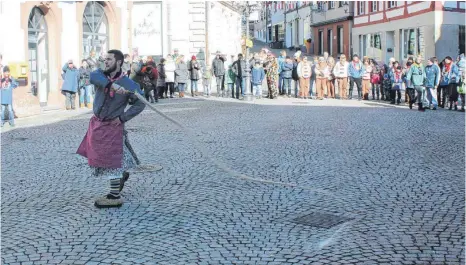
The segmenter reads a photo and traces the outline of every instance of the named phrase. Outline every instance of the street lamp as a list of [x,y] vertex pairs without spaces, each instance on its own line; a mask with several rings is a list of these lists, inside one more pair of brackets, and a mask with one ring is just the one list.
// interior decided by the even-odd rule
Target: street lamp
[[257,3],[256,1],[246,1],[244,7],[243,5],[244,10],[244,14],[246,19],[246,35],[245,33],[246,38],[245,42],[246,48],[246,52],[245,56],[246,62],[246,84],[244,84],[244,90],[245,88],[243,100],[248,101],[252,101],[253,99],[252,93],[251,90],[251,84],[250,80],[251,74],[250,75],[251,70],[249,62],[249,51],[248,40],[250,39],[249,24],[249,20],[251,12],[260,9],[260,7]]

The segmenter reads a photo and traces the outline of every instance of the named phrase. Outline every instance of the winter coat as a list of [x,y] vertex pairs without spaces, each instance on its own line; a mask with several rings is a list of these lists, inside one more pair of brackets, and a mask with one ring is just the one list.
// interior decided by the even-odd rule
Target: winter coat
[[403,73],[396,74],[398,73],[393,72],[391,76],[392,90],[401,90],[401,89],[403,82]]
[[79,87],[82,87],[90,85],[90,74],[91,70],[88,66],[87,68],[81,67],[79,70],[80,79],[79,83]]
[[340,78],[347,78],[348,76],[348,71],[349,63],[347,62],[345,62],[342,66],[341,62],[336,62],[335,67],[334,65],[333,73],[335,77]]
[[433,88],[439,84],[440,80],[440,69],[437,65],[433,64],[431,65],[427,65],[425,68],[426,79],[425,80],[425,86],[428,88]]
[[18,84],[16,80],[14,78],[10,77],[8,81],[8,86],[6,83],[6,78],[2,78],[0,82],[0,94],[1,104],[5,104],[12,105],[13,92],[11,91],[14,89],[18,86]]
[[190,61],[188,67],[188,69],[190,73],[190,79],[193,80],[199,80],[199,75],[200,65],[198,61]]
[[281,74],[283,70],[283,66],[285,63],[286,58],[282,56],[279,56],[277,60],[278,60],[278,73]]
[[263,68],[264,67],[258,66],[260,67],[254,66],[252,70],[252,76],[251,81],[253,85],[261,85],[265,76],[265,72]]
[[165,66],[164,64],[159,64],[157,67],[158,74],[159,76],[157,80],[156,85],[158,87],[165,87],[166,83],[166,79]]
[[348,72],[350,77],[357,78],[362,78],[362,76],[364,73],[364,69],[363,64],[359,61],[358,63],[354,63],[352,60],[350,63],[349,61],[349,65]]
[[66,92],[70,92],[75,93],[78,91],[78,83],[80,78],[80,74],[78,69],[74,67],[69,69],[68,64],[65,64],[62,69],[64,72],[62,76],[64,80],[61,90]]
[[372,65],[371,79],[371,83],[374,84],[380,84],[382,79],[382,69],[380,65],[376,64]]
[[227,71],[227,74],[225,75],[226,79],[226,83],[229,84],[234,84],[236,79],[236,76],[234,72],[233,71],[233,67],[232,69],[233,64],[230,64]]
[[221,58],[215,58],[212,63],[212,67],[214,75],[217,76],[221,76],[225,75],[225,68],[224,63],[225,61],[223,57],[219,57]]
[[390,77],[390,75],[386,74],[385,73],[384,78],[382,82],[383,91],[388,91],[392,89],[392,83]]
[[133,62],[131,65],[131,70],[129,78],[134,81],[137,82],[139,82],[140,78],[139,74],[141,70],[142,66],[139,62]]
[[176,83],[181,83],[183,84],[188,83],[189,77],[189,73],[187,65],[184,61],[180,61],[176,66],[175,75],[175,79]]
[[172,61],[166,61],[165,66],[165,72],[166,76],[165,81],[167,83],[174,83],[175,81],[175,74],[176,66],[174,62]]
[[291,63],[287,63],[285,62],[282,66],[282,77],[287,79],[291,79],[292,78],[293,64]]
[[[232,67],[233,71],[237,77],[245,77],[247,76],[246,61],[244,60],[240,60],[242,61],[236,60]],[[239,72],[240,69],[238,68],[241,68],[241,72]]]
[[408,83],[411,82],[412,86],[424,86],[424,83],[426,76],[424,68],[424,66],[420,65],[412,64],[409,70],[406,75],[406,79],[408,80]]
[[459,70],[457,66],[457,65],[452,62],[451,63],[450,70],[448,73],[446,70],[445,63],[444,66],[442,68],[442,75],[440,83],[441,86],[446,86],[452,83],[458,83],[460,78],[459,74]]

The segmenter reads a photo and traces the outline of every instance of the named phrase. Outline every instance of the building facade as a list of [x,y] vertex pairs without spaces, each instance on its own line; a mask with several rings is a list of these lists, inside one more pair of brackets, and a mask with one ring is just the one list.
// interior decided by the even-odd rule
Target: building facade
[[64,108],[64,99],[60,91],[63,80],[61,76],[63,64],[71,58],[78,67],[82,59],[86,59],[93,50],[99,55],[110,49],[119,49],[124,53],[158,57],[165,56],[177,48],[190,59],[191,55],[196,55],[202,60],[219,50],[226,54],[237,54],[240,50],[241,29],[240,20],[242,14],[226,2],[208,2],[196,1],[173,3],[169,1],[143,2],[121,1],[0,1],[0,24],[5,26],[3,32],[11,41],[0,41],[0,52],[3,57],[3,65],[10,65],[25,63],[29,65],[27,83],[15,89],[13,102],[16,115],[22,117],[41,113],[43,110]]
[[311,18],[312,23],[311,24],[313,34],[312,53],[318,55],[323,55],[324,52],[328,52],[330,56],[337,58],[340,54],[345,54],[349,58],[353,51],[351,45],[351,32],[353,25],[353,2],[347,1],[318,1],[314,6]]
[[353,49],[362,56],[367,56],[386,61],[392,57],[401,62],[406,61],[409,56],[420,54],[425,58],[436,56],[441,59],[447,56],[455,57],[460,53],[465,53],[465,39],[465,1],[386,1],[382,2],[372,1],[357,1],[354,6]]

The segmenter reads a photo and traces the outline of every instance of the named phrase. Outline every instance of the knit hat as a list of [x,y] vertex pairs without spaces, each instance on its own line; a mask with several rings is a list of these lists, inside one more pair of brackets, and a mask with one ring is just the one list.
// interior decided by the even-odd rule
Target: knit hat
[[193,55],[191,58],[191,60],[196,60],[196,56]]
[[10,72],[10,70],[9,66],[4,66],[3,71],[4,72]]

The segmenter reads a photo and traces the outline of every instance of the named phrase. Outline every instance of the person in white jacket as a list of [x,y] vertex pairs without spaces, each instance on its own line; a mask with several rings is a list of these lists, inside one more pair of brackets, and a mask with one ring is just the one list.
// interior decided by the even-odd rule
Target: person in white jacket
[[329,66],[328,68],[327,63],[324,57],[320,57],[318,65],[317,64],[315,68],[316,78],[316,85],[317,97],[319,100],[323,100],[323,98],[327,96],[327,82],[330,75]]
[[348,70],[349,64],[346,59],[346,55],[341,53],[339,62],[336,63],[333,70],[333,73],[337,80],[338,85],[339,89],[339,95],[341,99],[347,99],[348,76]]
[[170,94],[170,98],[173,98],[174,96],[174,89],[175,75],[176,65],[171,55],[168,55],[166,58],[165,67],[165,71],[166,79],[165,77],[166,85],[167,89],[168,89]]
[[299,96],[302,98],[308,98],[309,94],[308,96],[310,85],[310,81],[312,74],[312,67],[306,56],[304,56],[302,61],[298,64],[297,68],[297,72],[299,79],[299,87],[300,91]]

